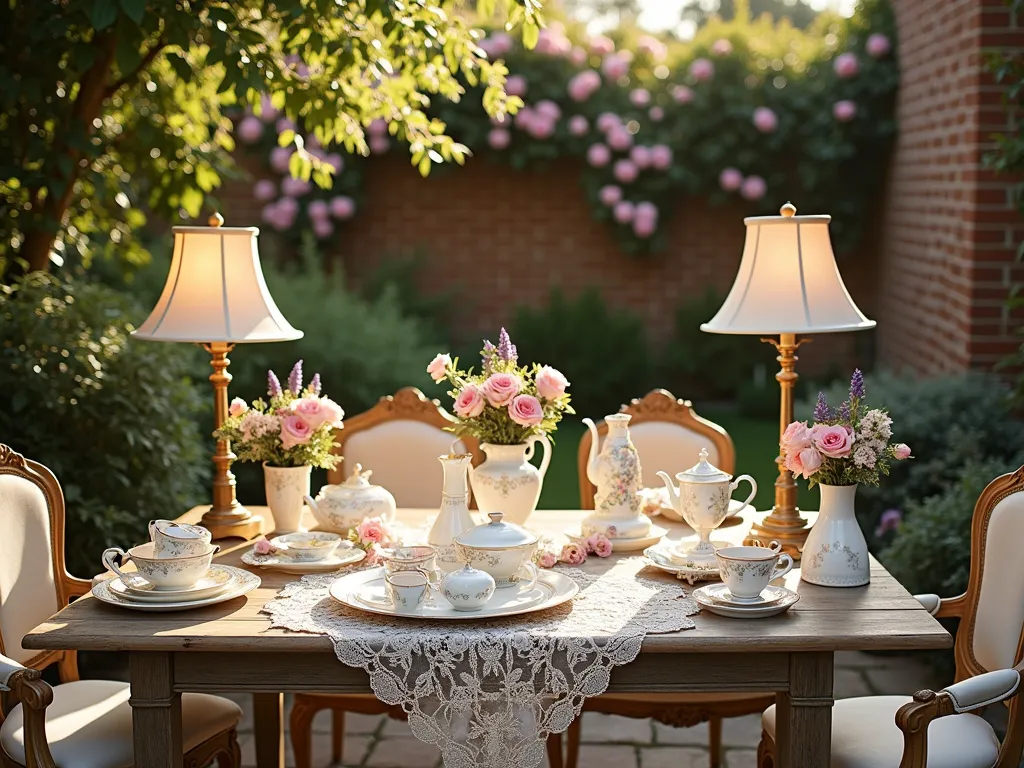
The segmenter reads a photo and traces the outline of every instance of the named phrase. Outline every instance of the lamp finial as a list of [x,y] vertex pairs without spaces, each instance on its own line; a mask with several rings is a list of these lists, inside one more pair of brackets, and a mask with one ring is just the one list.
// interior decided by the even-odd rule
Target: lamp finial
[[221,227],[224,223],[224,218],[219,212],[215,212],[209,217],[208,222],[209,227]]
[[792,203],[788,202],[782,206],[780,210],[780,213],[783,217],[788,218],[793,217],[796,213],[797,209]]

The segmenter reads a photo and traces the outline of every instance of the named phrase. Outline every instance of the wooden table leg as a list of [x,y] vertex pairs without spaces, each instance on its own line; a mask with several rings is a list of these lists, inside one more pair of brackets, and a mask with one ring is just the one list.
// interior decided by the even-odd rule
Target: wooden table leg
[[777,694],[776,749],[776,768],[829,768],[831,751],[831,731],[833,696],[833,654],[828,652],[791,653],[789,675],[789,691]]
[[254,717],[254,732],[257,768],[285,768],[284,712],[284,695],[280,693],[253,693]]
[[183,759],[181,711],[181,694],[174,691],[173,655],[169,653],[149,652],[131,652],[129,659],[135,765],[150,768],[183,768]]

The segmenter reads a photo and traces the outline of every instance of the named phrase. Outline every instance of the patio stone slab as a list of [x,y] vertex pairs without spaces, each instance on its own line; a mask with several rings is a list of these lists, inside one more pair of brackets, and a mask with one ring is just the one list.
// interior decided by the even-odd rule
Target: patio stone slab
[[756,758],[757,755],[756,750],[746,749],[731,749],[725,751],[724,758],[724,768],[756,768],[757,763]]
[[618,742],[638,744],[650,744],[653,740],[652,724],[650,720],[633,718],[591,712],[583,714],[583,722],[581,730],[581,741],[586,742]]
[[693,727],[679,728],[666,725],[654,721],[655,744],[687,745],[708,746],[708,723],[702,723]]
[[[708,755],[705,749],[686,747],[665,746],[644,748],[640,750],[640,768],[708,768]],[[581,768],[585,768],[585,764],[581,762]]]
[[436,747],[423,743],[409,735],[407,738],[383,738],[375,744],[371,753],[364,764],[369,768],[433,768],[440,763],[441,757],[440,752]]
[[[600,745],[582,745],[579,754],[579,768],[638,768],[637,753],[634,747],[620,745],[610,746]],[[677,768],[686,768],[684,765]]]

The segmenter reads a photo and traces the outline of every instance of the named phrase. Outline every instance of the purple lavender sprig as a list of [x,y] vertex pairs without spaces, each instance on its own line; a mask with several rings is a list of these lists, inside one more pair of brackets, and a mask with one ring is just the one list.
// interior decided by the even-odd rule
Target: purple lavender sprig
[[274,371],[268,369],[268,395],[273,398],[282,395],[282,387],[280,382]]
[[859,400],[865,397],[865,386],[863,374],[859,368],[853,372],[850,385],[850,398]]
[[483,374],[488,377],[493,372],[493,358],[497,353],[497,349],[493,343],[485,338],[483,348],[481,354]]
[[819,391],[813,414],[813,418],[815,422],[823,423],[829,421],[832,416],[832,412],[827,403],[824,393]]
[[840,423],[849,423],[851,415],[851,406],[850,401],[844,401],[840,406],[838,411],[837,418]]
[[315,373],[310,382],[309,386],[312,391],[314,395],[319,396],[322,388],[321,381],[319,373]]
[[497,353],[500,358],[507,362],[516,362],[518,357],[516,347],[512,343],[506,330],[503,326],[500,331],[499,342],[497,346]]
[[297,396],[301,393],[302,385],[302,378],[303,374],[302,369],[302,365],[303,361],[300,359],[295,364],[288,378],[288,387],[291,393]]

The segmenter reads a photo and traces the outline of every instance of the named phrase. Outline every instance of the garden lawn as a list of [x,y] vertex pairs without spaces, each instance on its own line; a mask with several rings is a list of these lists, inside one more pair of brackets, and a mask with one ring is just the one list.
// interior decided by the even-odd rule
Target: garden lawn
[[[774,483],[777,477],[777,469],[774,460],[778,453],[778,421],[746,418],[729,405],[701,409],[700,415],[722,426],[732,437],[736,450],[736,474],[750,474],[758,484],[758,493],[755,499],[756,509],[763,510],[770,508],[774,499]],[[547,509],[574,509],[579,507],[579,482],[577,474],[577,453],[579,441],[587,429],[579,420],[564,419],[555,434],[557,442],[545,481],[539,507]],[[799,506],[809,509],[818,509],[818,495],[817,491],[808,491],[805,482],[799,481]],[[689,468],[697,463],[697,457],[678,456],[668,466],[658,467],[673,475]],[[748,492],[744,482],[735,494],[738,499]]]

